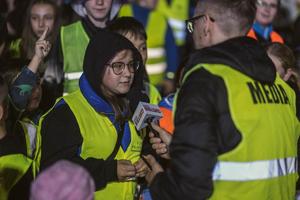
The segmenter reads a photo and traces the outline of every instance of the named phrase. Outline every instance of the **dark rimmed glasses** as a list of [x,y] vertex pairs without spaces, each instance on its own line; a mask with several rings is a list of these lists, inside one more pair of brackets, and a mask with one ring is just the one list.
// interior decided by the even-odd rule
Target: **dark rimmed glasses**
[[[201,15],[191,18],[187,20],[186,21],[186,27],[189,33],[193,33],[194,29],[194,27],[195,21],[205,16],[206,16],[208,15],[202,14],[204,15]],[[215,21],[212,17],[208,16],[209,19],[213,22],[215,22]]]
[[138,61],[130,61],[129,63],[125,64],[124,62],[116,62],[109,64],[105,64],[112,68],[113,71],[115,75],[119,75],[123,73],[124,70],[126,65],[127,65],[128,69],[130,73],[134,73],[138,70],[140,65]]

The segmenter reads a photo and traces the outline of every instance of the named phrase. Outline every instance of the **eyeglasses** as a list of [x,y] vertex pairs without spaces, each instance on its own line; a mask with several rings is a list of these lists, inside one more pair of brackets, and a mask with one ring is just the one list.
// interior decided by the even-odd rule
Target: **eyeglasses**
[[260,0],[257,0],[257,6],[264,7],[262,8],[276,9],[278,8],[278,4],[269,4],[264,1]]
[[[206,16],[208,15],[201,15],[194,17],[187,20],[186,21],[186,27],[189,32],[189,33],[193,33],[194,29],[194,25],[195,21],[205,16]],[[212,17],[208,16],[209,19],[213,22],[215,22],[215,21]]]
[[116,62],[109,64],[105,64],[111,67],[112,68],[115,75],[120,75],[124,71],[125,67],[126,64],[127,66],[130,73],[134,73],[138,70],[139,66],[139,62],[137,61],[130,61],[129,63],[125,64],[126,63],[120,62]]

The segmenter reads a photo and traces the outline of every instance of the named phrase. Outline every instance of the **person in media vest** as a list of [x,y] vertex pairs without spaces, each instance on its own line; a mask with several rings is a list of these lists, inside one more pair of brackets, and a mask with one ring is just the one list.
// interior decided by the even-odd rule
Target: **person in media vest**
[[[296,182],[298,178],[297,169],[297,143],[299,136],[299,118],[296,114],[296,96],[292,88],[276,74],[275,67],[262,45],[255,40],[246,36],[252,25],[255,15],[257,2],[253,0],[204,0],[198,1],[194,17],[186,21],[188,28],[193,37],[197,51],[191,55],[184,73],[181,86],[177,94],[174,107],[175,113],[175,125],[174,134],[171,141],[164,141],[165,131],[157,126],[153,127],[159,132],[161,139],[154,137],[150,139],[157,152],[161,152],[165,158],[168,153],[170,160],[170,167],[165,171],[151,155],[146,157],[153,170],[145,176],[150,185],[150,191],[153,199],[188,199],[192,200],[201,199],[241,199],[245,200],[256,199],[273,199],[282,200],[295,198]],[[169,151],[159,151],[160,146]],[[162,139],[165,145],[160,144]]]

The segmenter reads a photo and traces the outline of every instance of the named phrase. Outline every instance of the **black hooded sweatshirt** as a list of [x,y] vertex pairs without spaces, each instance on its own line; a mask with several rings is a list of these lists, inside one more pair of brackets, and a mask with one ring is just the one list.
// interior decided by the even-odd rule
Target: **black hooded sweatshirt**
[[[41,170],[43,170],[55,162],[61,159],[66,159],[72,161],[81,165],[89,171],[95,182],[97,191],[106,186],[106,184],[113,181],[117,181],[117,160],[112,160],[108,161],[103,159],[89,158],[85,160],[79,156],[79,151],[83,141],[78,124],[74,115],[68,105],[61,100],[45,117],[41,124],[41,136],[42,140],[41,153]],[[100,78],[105,68],[105,64],[109,62],[118,52],[125,49],[129,49],[133,51],[133,58],[142,63],[142,59],[137,49],[133,46],[131,42],[121,35],[103,30],[98,32],[90,41],[85,54],[83,72],[86,78],[93,90],[100,97],[105,100],[100,89]],[[140,100],[148,102],[145,94],[142,93],[143,83],[143,71],[139,70],[135,74],[134,80],[131,88],[126,97],[129,101],[131,109],[134,110]]]
[[[193,72],[185,82],[180,90],[177,101],[177,109],[175,115],[175,130],[173,139],[170,146],[171,166],[166,172],[160,173],[155,177],[153,182],[150,187],[151,194],[154,200],[161,199],[165,200],[186,199],[192,200],[195,199],[200,200],[209,198],[213,192],[212,172],[217,161],[217,157],[235,148],[241,142],[241,135],[235,126],[231,117],[228,104],[226,88],[223,79],[212,74],[203,68]],[[214,46],[202,49],[195,52],[191,57],[185,72],[200,63],[224,64],[263,83],[273,83],[275,79],[275,67],[267,55],[264,48],[256,41],[250,38],[244,37],[229,40]]]

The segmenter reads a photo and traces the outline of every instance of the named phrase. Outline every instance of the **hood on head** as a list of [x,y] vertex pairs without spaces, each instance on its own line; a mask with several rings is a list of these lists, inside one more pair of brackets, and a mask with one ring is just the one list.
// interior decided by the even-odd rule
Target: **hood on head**
[[191,57],[188,63],[186,71],[197,64],[201,63],[218,64],[223,64],[228,65],[237,70],[247,75],[253,79],[265,83],[274,83],[276,76],[276,70],[274,64],[268,56],[264,47],[255,40],[251,38],[247,37],[239,37],[228,40],[224,42],[211,47],[204,48],[196,51]]
[[[86,15],[86,11],[84,7],[84,4],[86,0],[74,0],[71,4],[72,9],[81,17],[85,17]],[[122,5],[121,0],[113,0],[112,3],[112,8],[111,8],[109,20],[110,20],[114,19],[119,11],[119,10],[121,6]]]

